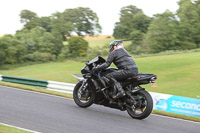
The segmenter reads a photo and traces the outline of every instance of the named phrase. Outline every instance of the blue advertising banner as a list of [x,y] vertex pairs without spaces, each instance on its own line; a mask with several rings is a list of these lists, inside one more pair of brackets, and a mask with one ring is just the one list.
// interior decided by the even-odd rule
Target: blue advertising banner
[[159,110],[169,112],[181,114],[193,116],[200,117],[200,99],[189,98],[185,97],[169,95],[166,94],[154,93],[151,92],[152,97],[154,102],[154,108],[155,110]]

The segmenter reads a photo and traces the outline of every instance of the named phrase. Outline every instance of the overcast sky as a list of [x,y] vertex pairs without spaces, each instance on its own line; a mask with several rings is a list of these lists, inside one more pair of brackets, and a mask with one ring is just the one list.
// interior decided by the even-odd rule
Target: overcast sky
[[98,15],[100,24],[102,27],[102,34],[107,35],[111,35],[113,32],[114,24],[119,20],[119,16],[120,10],[122,7],[130,5],[134,5],[139,8],[142,9],[145,14],[149,16],[153,16],[153,14],[162,13],[168,9],[169,10],[173,12],[175,12],[178,8],[177,0],[2,0],[0,3],[0,34],[15,34],[16,30],[18,30],[22,28],[22,24],[20,24],[20,19],[19,15],[21,10],[27,9],[37,13],[38,16],[49,16],[57,11],[62,12],[66,9],[69,8],[84,7],[88,7],[94,11]]

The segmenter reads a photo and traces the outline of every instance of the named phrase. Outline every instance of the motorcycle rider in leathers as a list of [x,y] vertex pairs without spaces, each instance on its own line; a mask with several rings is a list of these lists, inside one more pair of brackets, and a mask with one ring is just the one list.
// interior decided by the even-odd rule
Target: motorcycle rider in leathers
[[93,70],[95,71],[99,71],[105,69],[110,66],[112,62],[117,66],[118,70],[115,71],[110,73],[103,77],[103,78],[107,85],[110,85],[117,90],[117,94],[113,96],[113,99],[117,99],[122,97],[125,96],[125,92],[122,87],[120,83],[117,81],[122,80],[124,80],[130,77],[135,77],[138,73],[138,68],[135,62],[124,48],[123,46],[123,42],[119,40],[115,40],[110,43],[110,53],[108,57],[106,62],[101,65],[94,68]]

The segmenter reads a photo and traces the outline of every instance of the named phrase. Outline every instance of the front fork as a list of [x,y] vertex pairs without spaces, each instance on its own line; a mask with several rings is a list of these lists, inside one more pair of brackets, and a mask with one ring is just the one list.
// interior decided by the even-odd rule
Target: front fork
[[86,89],[87,85],[87,83],[85,79],[82,80],[82,86],[81,84],[79,91],[78,89],[78,94],[80,98],[80,99],[85,100],[86,100],[88,96],[87,92],[88,93]]

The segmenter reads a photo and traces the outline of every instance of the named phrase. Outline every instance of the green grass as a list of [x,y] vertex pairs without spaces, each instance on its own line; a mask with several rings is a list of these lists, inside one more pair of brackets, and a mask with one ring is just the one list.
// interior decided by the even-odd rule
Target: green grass
[[[158,86],[157,88],[151,88],[150,85],[145,85],[148,91],[157,92],[175,95],[195,98],[199,98],[200,94],[200,88],[199,90],[200,82],[199,83],[200,75],[200,52],[187,52],[189,53],[184,53],[169,55],[162,55],[147,57],[140,57],[134,58],[139,68],[140,73],[152,73],[158,76],[157,82]],[[72,74],[80,74],[80,69],[86,64],[83,62],[69,60],[62,62],[55,62],[40,64],[18,67],[7,70],[0,70],[0,75],[8,75],[13,76],[30,78],[48,80],[64,82],[72,83],[76,83],[76,79],[72,77]]]
[[0,133],[33,133],[31,132],[25,131],[20,129],[8,126],[7,126],[0,124]]
[[112,40],[113,42],[113,38],[108,38],[104,39],[88,39],[87,41],[89,42],[89,46],[93,48],[98,47],[96,46],[101,47],[102,47],[106,45],[110,46],[109,45]]
[[76,81],[76,79],[72,77],[72,74],[79,73],[80,73],[81,68],[84,66],[84,63],[72,61],[65,61],[63,62],[54,62],[41,64],[37,64],[28,66],[24,66],[11,69],[7,70],[0,70],[0,74],[3,75],[9,75],[21,77],[31,78],[36,79],[51,80],[55,81],[66,82],[75,83]]
[[188,53],[185,53],[169,55],[165,55],[150,57],[141,58],[137,58],[136,62],[140,68],[140,72],[152,73],[157,74],[158,78],[157,82],[159,87],[157,88],[149,88],[148,86],[149,91],[159,92],[164,93],[182,96],[197,98],[200,94],[200,88],[199,90],[200,82],[199,83],[200,75],[200,52],[192,52]]

